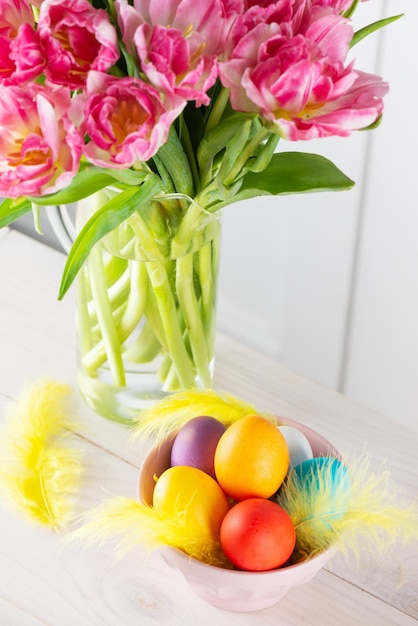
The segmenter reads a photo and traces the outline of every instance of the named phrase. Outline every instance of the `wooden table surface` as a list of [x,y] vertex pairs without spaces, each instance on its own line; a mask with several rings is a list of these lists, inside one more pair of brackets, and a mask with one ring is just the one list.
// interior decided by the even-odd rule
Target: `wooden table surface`
[[[400,546],[380,562],[365,551],[358,564],[337,555],[309,584],[294,590],[273,607],[253,613],[226,612],[207,604],[192,593],[181,576],[170,569],[155,553],[147,558],[135,550],[117,562],[109,546],[80,550],[62,550],[62,535],[30,523],[9,509],[6,500],[0,506],[0,626],[145,626],[157,624],[172,626],[241,625],[388,626],[416,624],[418,617],[418,546]],[[418,490],[418,433],[352,402],[337,393],[299,376],[277,363],[225,337],[218,336],[214,389],[228,392],[251,402],[259,409],[302,422],[324,435],[343,453],[368,453],[375,469],[384,463],[404,498],[416,498]],[[14,231],[2,230],[0,236],[0,424],[3,419],[6,406],[17,398],[25,381],[49,377],[75,385],[74,294],[70,293],[63,302],[57,302],[56,296],[65,259],[63,255]],[[77,397],[77,411],[83,423],[83,432],[73,434],[77,445],[85,450],[85,473],[76,510],[83,511],[100,502],[109,493],[135,497],[137,477],[145,449],[128,443],[127,429],[93,414]]]

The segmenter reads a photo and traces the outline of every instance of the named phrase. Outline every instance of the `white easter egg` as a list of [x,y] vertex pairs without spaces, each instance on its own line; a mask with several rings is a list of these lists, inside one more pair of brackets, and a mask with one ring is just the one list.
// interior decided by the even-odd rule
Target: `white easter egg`
[[294,467],[306,460],[313,459],[313,452],[310,443],[304,434],[296,428],[291,426],[282,425],[278,427],[285,439],[288,447],[290,459],[290,467]]

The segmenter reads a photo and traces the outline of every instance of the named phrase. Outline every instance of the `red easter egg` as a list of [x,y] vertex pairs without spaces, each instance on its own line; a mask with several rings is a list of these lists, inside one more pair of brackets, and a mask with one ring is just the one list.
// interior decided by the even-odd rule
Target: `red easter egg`
[[274,501],[258,498],[252,498],[237,503],[224,517],[220,530],[220,539],[222,547],[226,555],[235,566],[242,570],[253,571],[264,571],[278,568],[288,560],[292,553],[295,545],[296,537],[294,526],[288,514],[278,505]]

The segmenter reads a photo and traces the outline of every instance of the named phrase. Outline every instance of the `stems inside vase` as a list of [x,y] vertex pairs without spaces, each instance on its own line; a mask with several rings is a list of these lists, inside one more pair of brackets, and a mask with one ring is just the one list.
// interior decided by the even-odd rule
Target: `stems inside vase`
[[[191,201],[184,209],[184,200],[172,199],[164,207],[164,199],[158,198],[158,204],[162,205],[159,217],[151,211],[137,211],[123,224],[120,233],[112,232],[108,240],[93,249],[84,268],[79,274],[77,287],[79,352],[83,384],[81,390],[86,399],[97,412],[115,415],[114,419],[137,419],[142,401],[149,402],[173,390],[196,387],[207,388],[211,386],[213,367],[213,353],[216,295],[220,234],[219,216],[207,214]],[[98,398],[106,398],[107,408],[103,409]],[[129,393],[131,406],[126,408],[126,397]],[[124,408],[118,394],[124,394]]]

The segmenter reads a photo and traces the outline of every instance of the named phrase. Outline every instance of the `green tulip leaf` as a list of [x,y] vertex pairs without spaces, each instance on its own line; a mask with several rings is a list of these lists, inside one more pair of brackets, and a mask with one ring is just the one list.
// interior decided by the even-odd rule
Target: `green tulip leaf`
[[215,156],[224,150],[229,143],[242,133],[243,129],[249,129],[245,124],[248,120],[252,120],[255,116],[242,113],[236,113],[223,120],[208,132],[202,140],[197,151],[197,158],[203,182],[208,182],[212,176],[212,166]]
[[231,200],[236,201],[261,195],[277,195],[303,193],[319,191],[329,191],[346,190],[354,187],[354,182],[349,178],[330,161],[324,157],[316,154],[292,152],[275,153],[264,171],[258,173],[248,172],[243,178],[240,190]]
[[344,17],[349,18],[353,15],[357,8],[360,0],[354,0],[349,8],[343,13]]
[[121,183],[125,185],[140,185],[149,174],[145,170],[137,171],[126,169],[112,169],[93,167],[90,166],[81,170],[74,178],[68,187],[53,194],[39,197],[31,197],[30,200],[38,205],[46,206],[51,205],[70,204],[86,197],[112,184]]
[[350,49],[370,34],[403,17],[403,14],[399,14],[394,16],[387,18],[379,20],[373,23],[368,25],[354,33],[353,37],[350,43]]
[[166,142],[160,148],[157,154],[171,179],[175,191],[192,196],[194,195],[194,184],[189,162],[183,147],[174,128],[171,128]]
[[21,197],[16,199],[7,198],[2,200],[0,204],[0,228],[6,227],[14,222],[24,215],[28,213],[32,210],[32,205],[30,201],[26,198]]
[[147,179],[139,186],[127,188],[119,193],[97,211],[93,215],[86,223],[76,238],[69,253],[63,274],[58,299],[61,300],[73,282],[78,272],[87,258],[94,245],[110,232],[118,226],[137,210],[145,209],[162,186],[160,179],[153,175],[148,175]]

